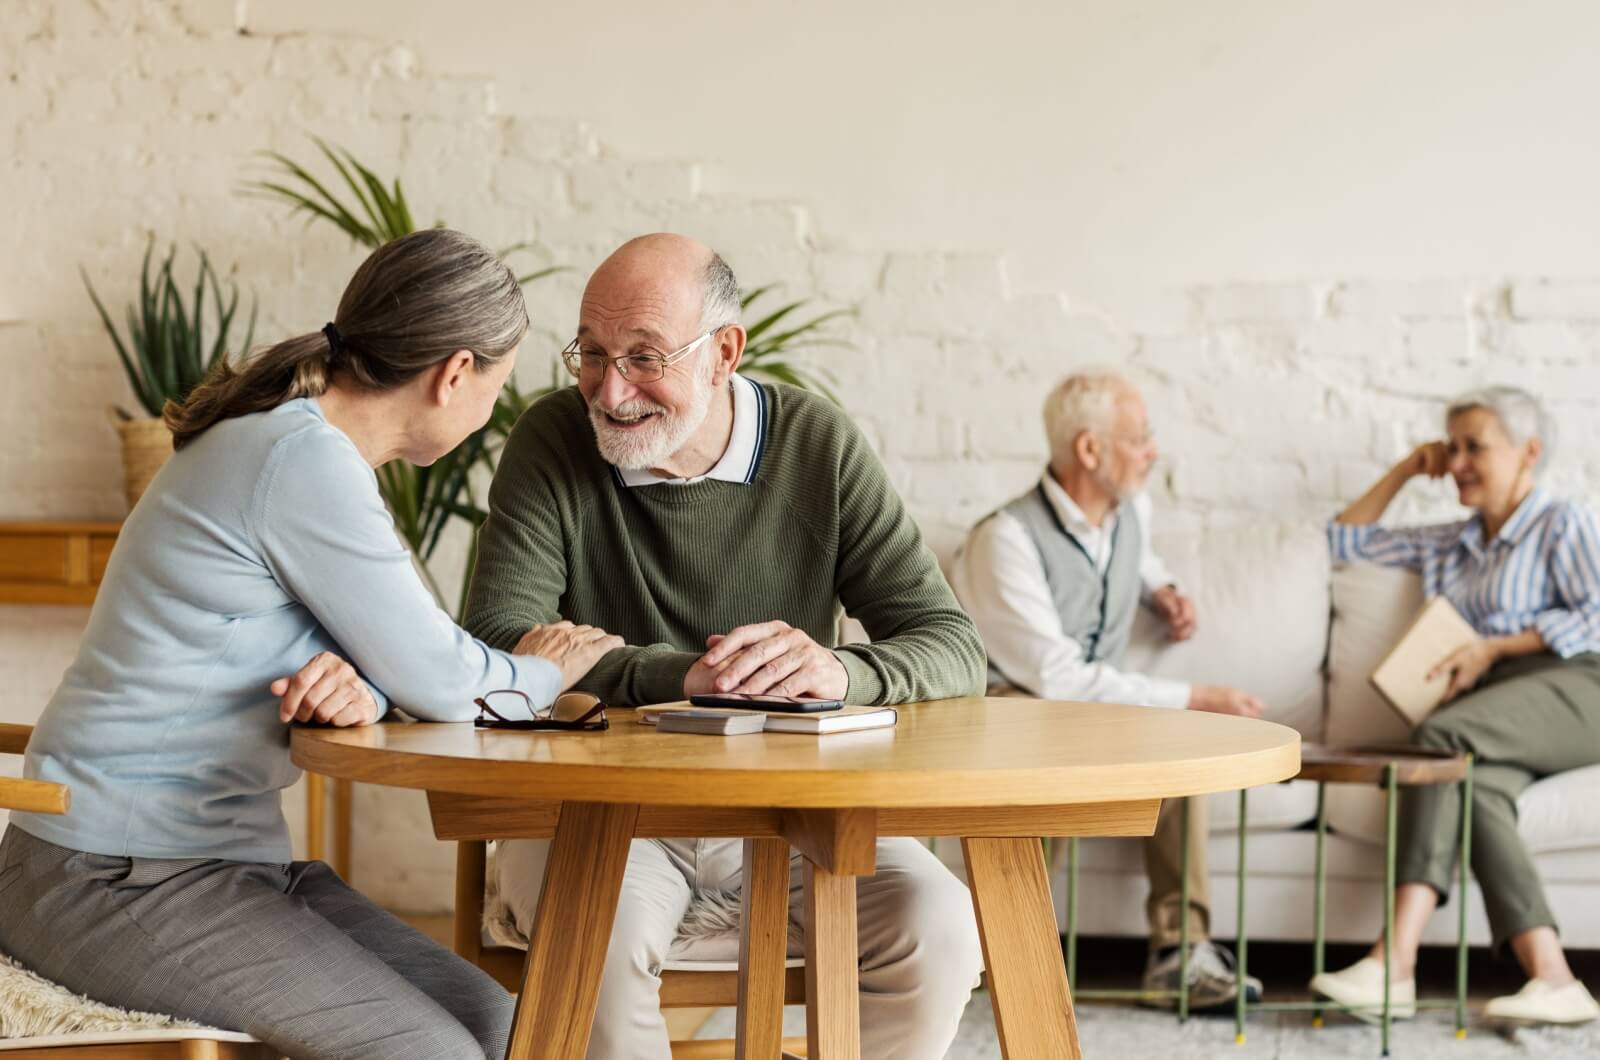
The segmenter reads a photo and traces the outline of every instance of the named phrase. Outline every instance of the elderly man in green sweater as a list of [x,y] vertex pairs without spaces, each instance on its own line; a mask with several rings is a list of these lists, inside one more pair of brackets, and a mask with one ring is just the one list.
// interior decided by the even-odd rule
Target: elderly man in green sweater
[[[837,407],[800,389],[754,382],[736,374],[746,341],[735,277],[708,247],[682,236],[650,235],[625,243],[594,272],[583,295],[576,338],[562,354],[578,385],[541,399],[521,418],[500,460],[472,582],[466,626],[491,645],[512,646],[531,626],[561,619],[600,626],[625,638],[577,685],[618,706],[671,701],[699,692],[778,693],[883,705],[982,693],[986,668],[982,644],[861,433]],[[876,1060],[925,1060],[945,1055],[982,962],[970,897],[965,888],[921,843],[900,838],[879,840],[876,875],[858,882],[862,1048]],[[741,885],[740,843],[733,839],[635,840],[607,958],[589,1058],[668,1060],[671,1047],[658,1003],[659,969],[690,903],[700,894],[727,900]],[[502,843],[495,862],[503,932],[526,939],[535,912],[548,844],[524,841]],[[841,606],[866,627],[871,644],[834,644]]]

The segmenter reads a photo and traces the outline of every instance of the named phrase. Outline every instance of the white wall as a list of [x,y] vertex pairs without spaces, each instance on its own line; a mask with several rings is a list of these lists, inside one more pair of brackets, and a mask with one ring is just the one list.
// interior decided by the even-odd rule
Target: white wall
[[[543,258],[575,269],[531,288],[536,347],[556,350],[569,336],[582,277],[621,238],[660,227],[695,233],[722,249],[743,278],[860,309],[848,330],[853,349],[822,354],[937,547],[949,548],[970,521],[1029,482],[1044,455],[1036,414],[1044,386],[1074,363],[1120,361],[1146,388],[1167,457],[1154,489],[1167,524],[1206,526],[1257,518],[1318,520],[1436,426],[1443,397],[1480,381],[1518,381],[1548,396],[1563,432],[1552,484],[1592,500],[1600,496],[1599,147],[1592,133],[1600,73],[1580,50],[1600,27],[1587,5],[1162,3],[748,5],[700,0],[531,6],[500,0],[249,3],[245,0],[6,0],[0,31],[0,212],[11,253],[0,265],[0,425],[0,517],[121,515],[116,445],[104,408],[130,396],[76,274],[81,264],[113,305],[129,298],[145,238],[202,244],[262,299],[262,339],[314,329],[329,317],[360,250],[236,190],[263,146],[310,158],[309,133],[325,136],[404,182],[421,221],[443,219],[499,245],[536,238]],[[416,799],[365,790],[356,879],[382,899],[416,907],[447,902],[448,853],[425,836]],[[72,651],[81,611],[0,608],[0,717],[34,717]],[[1415,487],[1401,514],[1451,511],[1446,487]],[[550,361],[531,355],[520,366],[524,384],[548,381]]]

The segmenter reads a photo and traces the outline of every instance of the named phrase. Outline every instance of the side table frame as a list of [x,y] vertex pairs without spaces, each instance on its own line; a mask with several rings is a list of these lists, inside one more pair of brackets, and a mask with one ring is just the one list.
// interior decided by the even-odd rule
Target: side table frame
[[[1247,1011],[1311,1011],[1314,1026],[1321,1027],[1325,1009],[1353,1012],[1375,1006],[1350,1006],[1324,999],[1309,1002],[1247,1003],[1245,988],[1248,940],[1246,910],[1247,789],[1239,792],[1237,919],[1237,969],[1239,985],[1235,1016],[1236,1044],[1244,1044]],[[1417,1001],[1417,1008],[1453,1006],[1455,1010],[1455,1032],[1458,1039],[1466,1038],[1466,998],[1468,967],[1467,925],[1467,891],[1469,875],[1473,781],[1473,759],[1467,754],[1465,771],[1458,783],[1462,800],[1460,836],[1456,970],[1456,995],[1453,1000]],[[1390,1056],[1392,953],[1387,941],[1393,938],[1397,881],[1397,844],[1398,764],[1392,761],[1383,769],[1386,804],[1384,917],[1385,929],[1385,992],[1379,1015],[1382,1057]],[[1325,797],[1327,780],[1318,780],[1314,900],[1313,975],[1325,970],[1326,839],[1327,823]]]
[[[1180,865],[1181,876],[1180,895],[1179,986],[1174,990],[1117,989],[1074,989],[1074,998],[1090,1000],[1125,1000],[1148,1001],[1175,1000],[1179,1022],[1185,1022],[1189,1015],[1189,989],[1188,970],[1190,958],[1189,908],[1190,904],[1189,869],[1190,801],[1185,797],[1180,808],[1180,825],[1184,839]],[[1067,837],[1066,919],[1065,946],[1069,982],[1076,982],[1077,907],[1079,868],[1079,837]]]

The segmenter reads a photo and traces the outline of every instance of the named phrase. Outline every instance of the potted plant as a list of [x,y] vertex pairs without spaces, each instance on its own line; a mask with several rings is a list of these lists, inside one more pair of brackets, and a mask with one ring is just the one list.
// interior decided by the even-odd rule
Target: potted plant
[[[85,271],[80,269],[85,286],[117,351],[143,415],[114,406],[111,412],[122,442],[125,493],[131,509],[153,477],[172,452],[172,437],[161,415],[168,401],[182,402],[228,349],[238,305],[238,289],[230,282],[225,287],[202,250],[191,299],[187,304],[174,276],[175,246],[152,271],[153,236],[146,248],[141,269],[139,298],[127,308],[127,338],[122,337]],[[255,329],[256,308],[254,304],[239,349],[248,349]],[[215,323],[206,321],[206,302],[211,300]],[[214,332],[208,345],[204,337],[206,330]]]

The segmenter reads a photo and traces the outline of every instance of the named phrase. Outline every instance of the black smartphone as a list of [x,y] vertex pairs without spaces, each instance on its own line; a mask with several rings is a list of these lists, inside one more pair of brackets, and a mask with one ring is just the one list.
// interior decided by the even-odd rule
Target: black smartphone
[[825,699],[759,694],[725,693],[692,694],[689,701],[696,706],[715,706],[779,712],[810,713],[836,710],[842,707],[842,701]]

